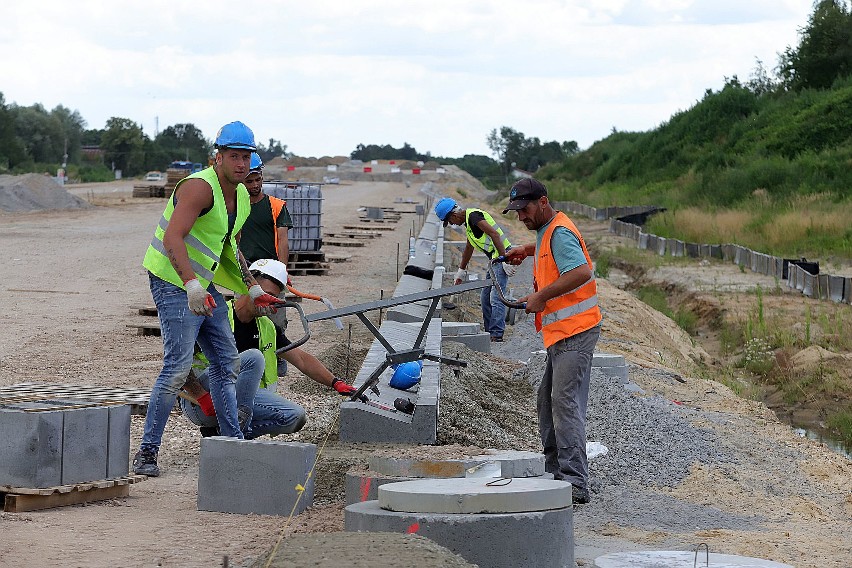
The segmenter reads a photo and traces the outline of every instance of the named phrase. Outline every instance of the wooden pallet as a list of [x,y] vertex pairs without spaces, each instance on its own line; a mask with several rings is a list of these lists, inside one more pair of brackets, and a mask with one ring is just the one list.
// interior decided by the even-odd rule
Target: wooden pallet
[[125,497],[129,496],[129,486],[147,479],[145,475],[129,475],[113,479],[96,481],[44,488],[26,488],[4,485],[0,485],[0,494],[3,498],[4,505],[3,512],[18,513]]
[[365,217],[360,217],[358,221],[361,223],[380,224],[393,224],[397,223],[400,219],[400,217],[379,219],[373,219]]
[[332,233],[326,233],[324,237],[333,239],[340,238],[363,239],[371,239],[382,236],[382,233],[378,232],[372,232],[360,230],[359,231],[351,230]]
[[139,314],[139,315],[148,316],[154,316],[154,317],[158,316],[158,310],[156,306],[144,306],[137,309]]
[[394,231],[396,227],[390,226],[382,226],[378,224],[369,225],[358,225],[351,224],[347,225],[342,225],[342,229],[353,230],[383,231]]
[[348,247],[364,247],[367,243],[363,240],[347,239],[345,240],[331,240],[325,241],[325,245],[329,246]]
[[161,331],[159,323],[144,323],[140,324],[126,324],[126,327],[131,328],[137,329],[137,335],[144,336],[161,336]]
[[352,257],[349,255],[342,254],[338,255],[327,255],[326,260],[330,263],[339,263],[346,262]]
[[0,387],[0,405],[22,402],[33,402],[55,400],[89,401],[95,404],[107,405],[112,404],[130,404],[132,414],[145,415],[150,395],[150,389],[137,389],[80,385],[26,382],[8,386]]

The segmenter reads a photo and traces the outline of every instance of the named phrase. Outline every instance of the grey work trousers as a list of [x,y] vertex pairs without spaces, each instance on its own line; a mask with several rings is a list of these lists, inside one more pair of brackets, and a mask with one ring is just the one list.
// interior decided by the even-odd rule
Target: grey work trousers
[[586,489],[588,481],[588,462],[586,452],[586,415],[592,359],[595,347],[600,335],[600,325],[586,331],[559,341],[547,348],[546,368],[537,394],[537,407],[540,433],[545,454],[545,470],[553,474],[555,479],[567,481],[579,488]]

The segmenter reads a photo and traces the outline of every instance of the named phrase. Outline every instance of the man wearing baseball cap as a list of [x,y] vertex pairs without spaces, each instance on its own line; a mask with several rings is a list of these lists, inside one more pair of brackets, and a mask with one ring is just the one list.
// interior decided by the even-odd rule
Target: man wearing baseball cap
[[599,337],[601,318],[592,261],[579,230],[563,212],[554,210],[549,202],[546,187],[536,179],[526,178],[515,183],[510,192],[510,201],[503,213],[516,211],[521,222],[537,233],[537,243],[514,247],[507,252],[507,263],[518,264],[527,256],[535,256],[533,272],[535,292],[518,300],[526,303],[526,312],[535,314],[535,327],[541,334],[547,353],[547,362],[537,395],[539,426],[545,457],[545,469],[557,479],[571,482],[574,502],[581,505],[590,501],[588,486],[588,463],[586,453],[586,412],[593,352]]

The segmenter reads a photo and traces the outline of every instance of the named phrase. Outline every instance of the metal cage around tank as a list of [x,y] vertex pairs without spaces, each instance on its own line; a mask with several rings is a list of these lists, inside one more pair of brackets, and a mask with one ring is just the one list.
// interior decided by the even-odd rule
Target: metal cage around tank
[[263,181],[263,191],[267,194],[285,200],[294,225],[288,232],[289,251],[293,252],[302,251],[318,251],[322,246],[322,183],[305,182]]

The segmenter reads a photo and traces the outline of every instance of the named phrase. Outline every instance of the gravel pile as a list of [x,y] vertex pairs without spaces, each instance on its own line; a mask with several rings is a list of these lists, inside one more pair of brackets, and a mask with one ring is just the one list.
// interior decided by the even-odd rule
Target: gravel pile
[[9,212],[16,212],[58,209],[77,209],[90,207],[89,203],[65,190],[51,177],[38,174],[27,174],[19,176],[0,175],[0,209]]

